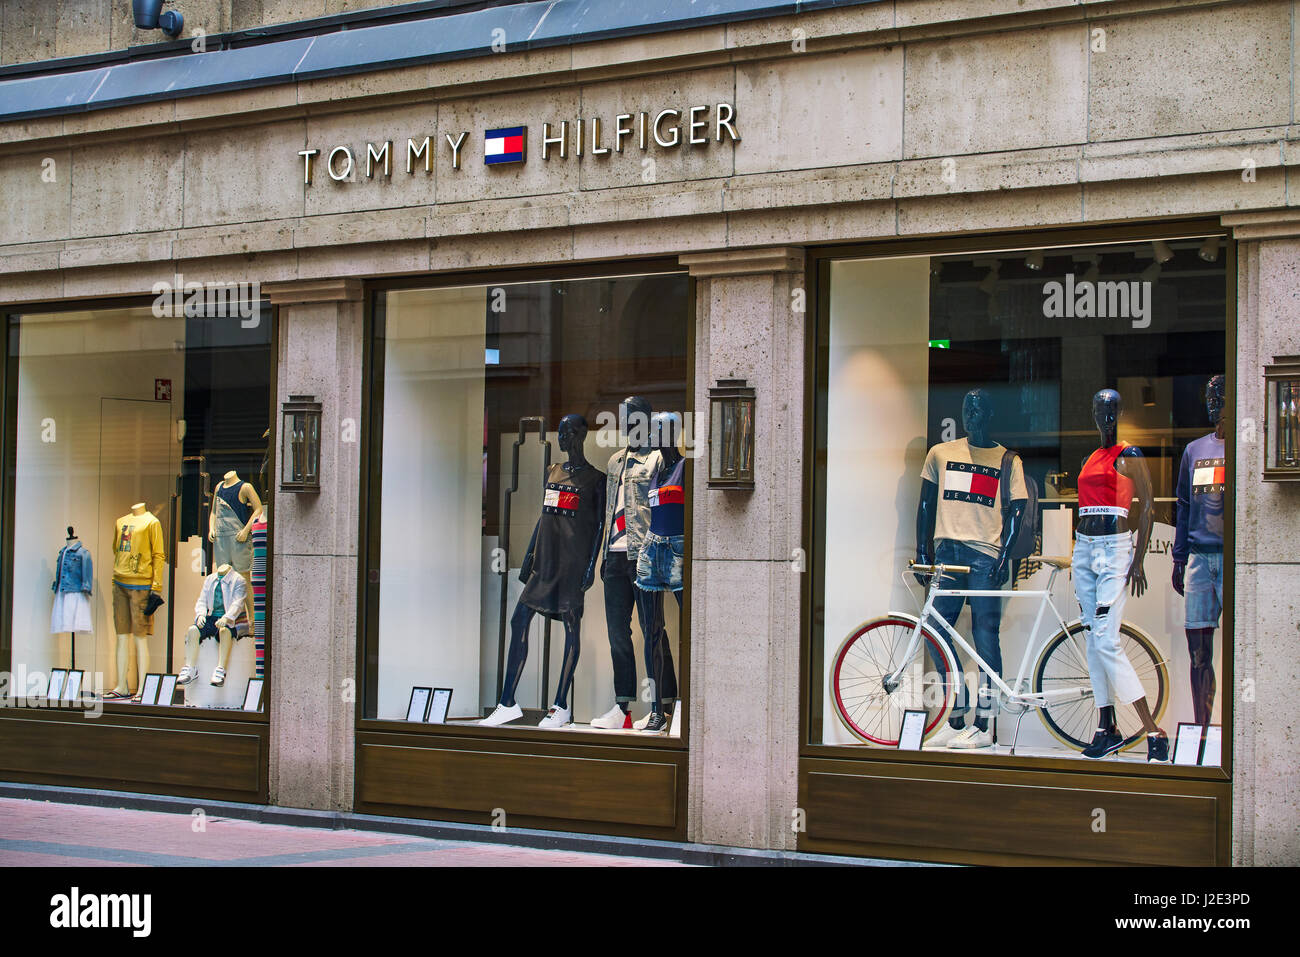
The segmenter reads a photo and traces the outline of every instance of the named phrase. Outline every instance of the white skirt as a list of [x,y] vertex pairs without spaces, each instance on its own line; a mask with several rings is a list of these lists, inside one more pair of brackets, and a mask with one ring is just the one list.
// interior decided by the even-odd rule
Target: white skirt
[[52,634],[93,631],[90,596],[82,591],[56,593],[52,610],[50,630]]

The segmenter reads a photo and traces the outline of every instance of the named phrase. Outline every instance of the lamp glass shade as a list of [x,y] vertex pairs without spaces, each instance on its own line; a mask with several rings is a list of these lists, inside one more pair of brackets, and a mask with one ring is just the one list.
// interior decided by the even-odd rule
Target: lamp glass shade
[[725,380],[716,389],[710,390],[710,461],[709,484],[713,487],[746,489],[754,486],[754,423],[755,401],[754,389]]
[[1267,367],[1265,371],[1265,404],[1266,412],[1265,457],[1265,479],[1300,480],[1300,362]]

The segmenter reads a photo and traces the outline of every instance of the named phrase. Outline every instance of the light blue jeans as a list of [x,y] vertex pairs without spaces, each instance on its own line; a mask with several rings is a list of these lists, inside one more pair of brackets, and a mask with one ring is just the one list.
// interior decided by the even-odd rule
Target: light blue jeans
[[1099,708],[1121,703],[1129,703],[1145,697],[1145,689],[1119,643],[1119,628],[1128,592],[1125,579],[1132,559],[1133,546],[1130,534],[1126,532],[1112,535],[1096,536],[1076,535],[1072,567],[1075,593],[1081,609],[1081,618],[1087,638],[1087,661],[1096,704]]

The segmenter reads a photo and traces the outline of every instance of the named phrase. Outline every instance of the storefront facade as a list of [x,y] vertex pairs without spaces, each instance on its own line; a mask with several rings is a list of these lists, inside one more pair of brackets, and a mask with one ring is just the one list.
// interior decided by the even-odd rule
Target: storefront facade
[[[262,74],[265,82],[11,116],[0,125],[0,302],[6,318],[2,640],[13,706],[0,709],[0,780],[712,844],[971,863],[1295,863],[1299,858],[1283,685],[1295,670],[1297,484],[1287,481],[1289,399],[1265,398],[1265,367],[1300,353],[1295,307],[1300,221],[1287,205],[1293,27],[1290,3],[899,3],[739,4],[700,20],[545,27],[528,4],[446,15],[447,36],[475,17],[465,50],[352,67],[353,75]],[[994,588],[1049,595],[1062,620],[1001,603],[1001,688],[958,673],[941,637],[869,677],[894,679],[889,700],[854,700],[863,662],[899,651],[925,593],[900,577],[910,560],[983,562],[1008,521],[977,527],[1021,497],[1020,476],[1038,492],[1032,555],[1074,557],[1076,569],[1020,560]],[[1147,587],[1124,602],[1079,589],[1079,543],[1111,532],[1082,513],[1093,452],[1131,445],[1132,505]],[[1156,724],[1198,734],[1175,762],[1147,763],[1141,710],[1117,706],[1123,751],[1088,762],[1095,710],[1077,617],[1124,608],[1118,639]],[[680,598],[638,588],[609,531],[639,505],[590,471],[632,470],[682,511]],[[95,560],[87,628],[56,640],[46,620],[69,524]],[[740,381],[755,401],[737,446],[752,457],[753,484],[713,480],[717,393]],[[228,563],[248,584],[248,638],[190,639],[196,601],[213,613],[208,579]],[[520,581],[562,521],[585,529],[567,579],[592,586],[546,594]],[[629,435],[629,414],[647,406],[686,426],[680,498],[671,497],[672,443]],[[905,710],[932,736],[963,719],[997,747],[900,749]],[[86,707],[30,707],[52,670],[83,671]],[[194,666],[170,705],[131,701],[145,680]],[[169,622],[133,628],[130,586],[162,593]],[[1117,434],[1097,433],[1096,393],[1122,395]],[[165,556],[135,580],[149,521],[154,516]],[[987,611],[955,629],[987,658]],[[501,727],[477,724],[500,703],[523,711]],[[568,708],[571,727],[539,727],[552,703]],[[966,542],[955,552],[917,549],[918,537]],[[1186,448],[1211,437],[1222,409],[1222,449]],[[664,713],[661,734],[622,726],[628,724]],[[897,635],[863,627],[893,614]],[[923,524],[933,486],[939,526]],[[1052,687],[1060,704],[1024,706]]]

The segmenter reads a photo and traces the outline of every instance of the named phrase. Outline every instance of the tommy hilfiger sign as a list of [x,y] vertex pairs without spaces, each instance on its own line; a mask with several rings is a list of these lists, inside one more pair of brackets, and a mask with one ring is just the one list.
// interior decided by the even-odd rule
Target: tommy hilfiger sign
[[[608,127],[599,116],[541,123],[541,160],[607,157],[635,150],[646,153],[652,144],[661,150],[705,148],[711,143],[740,142],[735,109],[729,102],[689,107],[684,110],[669,108],[653,113],[642,111],[617,115]],[[391,178],[396,148],[392,139],[377,143],[366,143],[365,157],[355,156],[349,146],[335,146],[327,150],[310,148],[298,151],[304,162],[304,184],[312,184],[318,159],[331,180],[337,182],[352,181],[363,162],[366,178],[382,177]],[[472,152],[468,131],[443,134],[443,142],[434,147],[435,134],[407,138],[405,145],[405,172],[411,176],[421,167],[425,173],[433,173],[435,150],[442,151],[452,170],[459,171]],[[527,163],[528,125],[484,130],[482,157],[484,164],[492,167]]]

